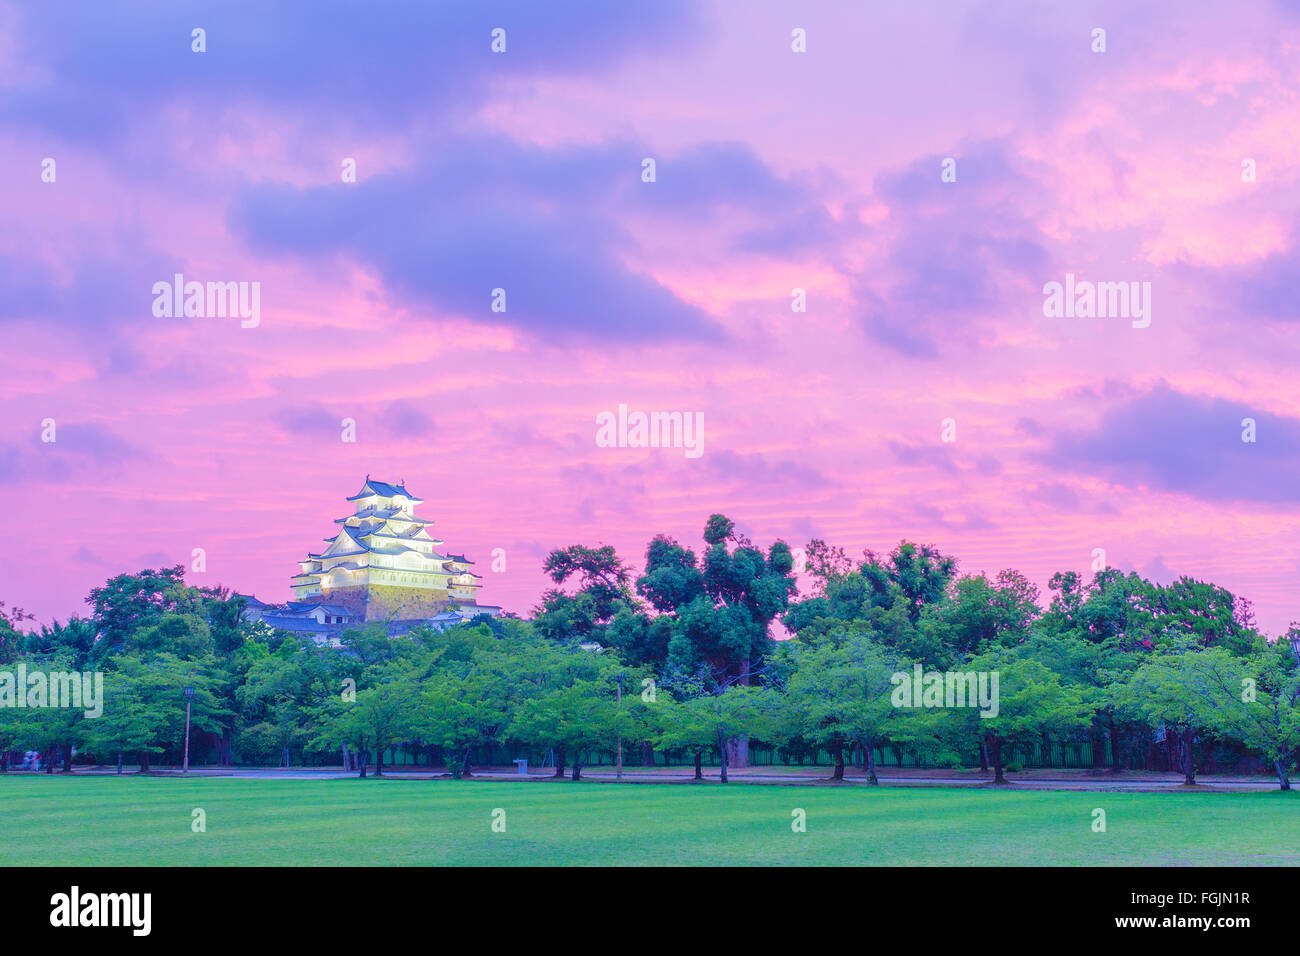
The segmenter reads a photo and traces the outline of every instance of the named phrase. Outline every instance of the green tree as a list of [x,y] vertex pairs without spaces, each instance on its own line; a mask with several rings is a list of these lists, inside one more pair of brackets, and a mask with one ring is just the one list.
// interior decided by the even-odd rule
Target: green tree
[[636,610],[636,602],[630,586],[631,572],[611,546],[591,548],[578,544],[550,552],[544,563],[544,571],[558,587],[576,579],[576,593],[570,594],[557,587],[544,593],[534,615],[534,625],[538,633],[550,640],[577,643],[595,643],[607,648],[611,642],[607,630],[617,614],[626,609]]
[[878,784],[873,752],[887,743],[912,742],[927,731],[922,714],[892,705],[893,676],[901,671],[910,676],[913,663],[863,637],[856,637],[839,646],[826,643],[795,648],[796,667],[785,684],[788,730],[827,749],[835,759],[834,779],[843,780],[845,749],[857,746],[863,750],[866,773],[871,784]]
[[365,777],[369,754],[374,753],[376,766],[375,776],[383,776],[383,754],[387,748],[396,746],[408,737],[418,717],[416,706],[418,686],[410,680],[401,678],[379,682],[356,692],[355,700],[333,701],[318,740],[330,749],[340,743],[349,743],[362,754],[360,776]]
[[422,738],[433,742],[446,750],[449,766],[456,778],[471,776],[471,754],[474,747],[489,746],[500,741],[509,723],[511,703],[507,692],[508,683],[500,674],[479,668],[463,676],[444,671],[434,674],[426,683],[420,695],[418,714],[414,729]]
[[719,693],[696,696],[677,702],[664,701],[656,705],[655,717],[659,730],[657,737],[657,745],[668,750],[689,749],[696,753],[697,780],[700,776],[699,756],[706,745],[716,748],[720,756],[720,782],[728,782],[728,742],[737,737],[769,738],[779,732],[782,723],[781,700],[771,688],[733,684]]
[[1079,687],[1061,682],[1058,676],[1042,663],[1027,656],[1019,649],[998,649],[972,658],[961,670],[987,675],[992,690],[993,675],[997,677],[995,708],[950,708],[948,714],[965,733],[974,731],[981,735],[995,773],[995,783],[1004,783],[1003,750],[1007,744],[1028,745],[1049,735],[1065,735],[1089,726],[1091,711]]
[[1209,678],[1204,664],[1206,659],[1197,651],[1184,649],[1159,653],[1143,662],[1126,684],[1116,689],[1115,699],[1121,707],[1158,727],[1162,727],[1175,744],[1178,763],[1184,775],[1184,785],[1195,785],[1196,764],[1194,743],[1197,732],[1214,730],[1216,721],[1207,707],[1205,695]]

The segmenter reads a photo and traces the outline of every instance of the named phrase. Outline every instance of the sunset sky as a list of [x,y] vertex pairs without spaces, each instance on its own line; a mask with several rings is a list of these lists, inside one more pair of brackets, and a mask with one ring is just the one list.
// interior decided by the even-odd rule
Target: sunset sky
[[[366,476],[406,483],[449,550],[478,561],[484,601],[526,614],[545,586],[540,562],[555,546],[610,543],[635,565],[656,532],[698,548],[706,516],[723,511],[760,545],[824,538],[856,556],[913,538],[957,556],[964,573],[1020,568],[1044,589],[1054,570],[1089,571],[1093,549],[1162,583],[1187,573],[1253,599],[1261,626],[1275,635],[1300,613],[1300,3],[829,2],[481,3],[0,3],[0,491],[10,508],[11,535],[0,559],[0,599],[48,620],[85,612],[85,593],[115,573],[208,559],[189,580],[284,602],[299,559],[330,535]],[[1151,282],[1151,326],[1116,318],[1045,318],[1042,286],[1071,274],[1085,281]],[[260,282],[260,325],[243,329],[238,318],[155,317],[153,287],[179,273],[188,280]],[[704,451],[597,447],[596,415],[619,408],[703,413]],[[506,30],[506,53],[491,52],[492,29]],[[943,159],[956,159],[957,182],[941,182]],[[492,289],[506,289],[507,311],[492,312]],[[807,312],[791,311],[793,289],[806,289]],[[356,443],[341,441],[343,418],[356,420]],[[1257,442],[1242,442],[1242,419],[1255,419]],[[505,549],[506,571],[490,571],[492,549]],[[192,52],[192,29],[206,30],[206,52]],[[344,159],[356,160],[357,182],[341,181]],[[806,30],[806,53],[791,51],[794,29]]]

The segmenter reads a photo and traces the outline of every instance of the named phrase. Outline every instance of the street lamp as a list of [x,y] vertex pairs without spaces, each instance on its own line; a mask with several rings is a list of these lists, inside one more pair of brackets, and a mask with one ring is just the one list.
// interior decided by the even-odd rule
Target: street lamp
[[622,688],[624,677],[624,672],[620,671],[618,675],[617,691],[618,714],[620,721],[618,733],[616,779],[621,780],[623,772],[623,756],[621,738],[621,708]]
[[188,774],[189,758],[189,744],[190,730],[191,704],[195,691],[194,686],[187,686],[184,690],[184,695],[186,699],[186,716],[185,737],[183,767],[183,774]]

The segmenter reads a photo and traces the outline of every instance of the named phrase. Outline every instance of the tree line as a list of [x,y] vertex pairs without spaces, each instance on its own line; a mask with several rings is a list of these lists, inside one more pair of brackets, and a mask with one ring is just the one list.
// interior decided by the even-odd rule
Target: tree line
[[[751,741],[795,755],[827,752],[839,779],[852,761],[876,784],[875,754],[887,750],[936,766],[979,765],[1003,782],[1011,749],[1088,741],[1097,770],[1149,766],[1159,754],[1191,784],[1206,760],[1258,759],[1287,790],[1300,753],[1300,628],[1271,641],[1257,628],[1249,602],[1212,583],[1184,577],[1164,586],[1116,569],[1053,575],[1045,607],[1035,586],[1018,571],[961,575],[955,558],[911,541],[852,561],[842,549],[814,539],[805,549],[809,593],[797,593],[794,553],[784,541],[758,548],[721,514],[707,520],[699,550],[661,534],[649,542],[639,575],[609,546],[572,545],[549,553],[543,566],[552,584],[529,617],[478,618],[440,633],[421,626],[397,638],[375,623],[345,630],[339,648],[324,647],[243,617],[243,597],[186,583],[182,566],[117,576],[89,593],[89,615],[46,626],[0,603],[0,670],[25,662],[28,671],[102,671],[103,716],[88,719],[80,710],[0,708],[0,751],[34,749],[70,772],[75,762],[136,763],[146,772],[154,758],[179,756],[184,734],[183,688],[192,687],[192,751],[198,762],[262,764],[339,760],[382,775],[385,752],[398,747],[459,777],[474,774],[474,757],[493,747],[555,754],[555,774],[580,778],[584,761],[630,748],[646,763],[657,752],[692,761],[698,778],[706,760],[727,769],[747,762]],[[900,705],[899,691],[913,676],[996,675],[996,707],[954,706],[940,693]]]

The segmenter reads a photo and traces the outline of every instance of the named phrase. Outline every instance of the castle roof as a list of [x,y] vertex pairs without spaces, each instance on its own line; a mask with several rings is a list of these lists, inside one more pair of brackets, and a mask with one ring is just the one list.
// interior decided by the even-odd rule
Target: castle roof
[[323,609],[327,614],[345,616],[350,613],[347,608],[338,605],[315,602],[295,602],[287,602],[283,607],[283,612],[282,616],[305,615],[316,609]]
[[313,619],[299,616],[266,616],[262,622],[275,629],[290,631],[326,634],[334,632],[335,628],[328,625],[321,624]]
[[420,525],[429,525],[435,522],[412,515],[401,515],[399,509],[395,508],[371,508],[364,509],[354,514],[334,519],[336,525],[358,518],[373,518],[377,520],[389,520],[401,523],[412,523]]
[[403,483],[394,484],[371,479],[368,475],[361,491],[345,500],[353,501],[376,495],[383,497],[405,497],[416,503],[422,503],[424,499],[419,499],[408,492]]

